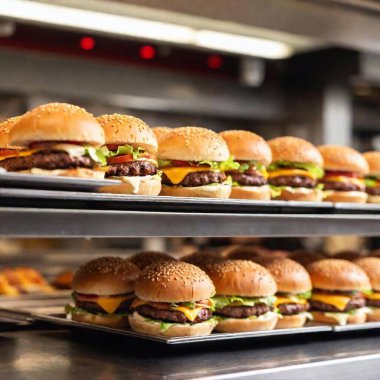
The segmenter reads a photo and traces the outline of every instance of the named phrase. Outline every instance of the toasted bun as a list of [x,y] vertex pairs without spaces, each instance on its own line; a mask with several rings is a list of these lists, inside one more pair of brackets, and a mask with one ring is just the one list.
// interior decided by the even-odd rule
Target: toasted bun
[[124,259],[117,257],[100,257],[81,266],[74,276],[72,283],[73,290],[79,293],[92,294],[103,296],[122,294],[134,291],[134,285],[139,275],[139,269],[132,263]]
[[363,154],[363,155],[366,160],[369,167],[369,174],[371,175],[380,176],[380,151],[371,151]]
[[164,331],[161,331],[161,322],[145,321],[147,320],[135,311],[133,314],[129,316],[129,323],[133,331],[149,335],[160,336],[172,337],[187,336],[200,336],[209,335],[212,331],[216,325],[216,321],[212,320],[204,322],[193,324],[174,324]]
[[269,271],[260,265],[248,260],[226,260],[224,261],[216,262],[206,266],[205,269],[215,286],[217,294],[226,295],[231,295],[251,297],[264,297],[274,295],[277,291],[277,287],[275,281]]
[[304,326],[307,321],[307,318],[304,312],[299,314],[287,316],[281,316],[283,317],[278,319],[275,329],[299,328]]
[[378,257],[363,257],[363,258],[356,259],[354,263],[362,268],[366,273],[370,280],[372,288],[376,291],[380,291],[380,258]]
[[375,308],[373,307],[371,308],[372,312],[373,313],[367,314],[367,321],[370,322],[379,322],[380,320],[380,308]]
[[222,184],[217,185],[211,185],[192,187],[171,186],[167,186],[163,185],[161,190],[160,195],[167,196],[190,197],[216,198],[227,199],[230,197],[231,190],[231,186]]
[[186,263],[178,261],[162,261],[146,267],[142,272],[136,284],[136,288],[135,292],[138,297],[143,300],[153,302],[178,302],[197,301],[207,299],[215,294],[215,289],[212,282],[205,272],[196,266]]
[[310,277],[308,273],[304,267],[300,264],[290,259],[286,258],[280,259],[265,258],[260,260],[259,259],[259,263],[265,267],[271,274],[275,280],[277,284],[277,288],[278,292],[297,293],[301,293],[309,291],[312,289],[312,285]]
[[224,260],[224,259],[221,255],[214,251],[208,250],[204,250],[206,251],[198,251],[190,254],[183,257],[181,257],[181,261],[187,262],[187,263],[195,265],[201,268],[205,267],[207,265],[215,262]]
[[238,246],[230,250],[226,255],[226,257],[231,260],[246,260],[255,261],[259,260],[262,256],[255,246]]
[[194,161],[210,160],[213,161],[224,161],[228,159],[230,154],[226,142],[216,133],[208,129],[196,127],[179,127],[181,128],[176,128],[166,135],[160,143],[158,155],[160,159]]
[[314,163],[318,165],[323,166],[323,160],[321,155],[318,150],[314,145],[307,141],[303,139],[295,137],[287,136],[283,136],[285,137],[280,137],[267,141],[272,151],[272,162],[283,161],[295,162],[300,163]]
[[11,129],[12,129],[16,122],[20,120],[21,116],[15,116],[17,117],[13,117],[6,120],[0,124],[0,148],[20,149],[23,147],[19,146],[14,146],[9,143],[9,133]]
[[51,176],[74,177],[100,180],[104,179],[105,173],[102,171],[94,170],[85,168],[67,169],[63,169],[47,170],[36,168],[31,168],[33,169],[19,171],[19,173],[25,173],[37,175]]
[[142,251],[131,256],[129,260],[134,264],[141,270],[150,265],[158,262],[165,261],[175,261],[175,258],[163,252],[155,251]]
[[380,203],[380,198],[379,194],[378,196],[369,195],[368,198],[368,203],[377,204],[375,203]]
[[247,199],[256,200],[267,201],[271,199],[271,193],[270,188],[267,184],[263,186],[233,186],[231,191],[230,198],[235,199]]
[[[313,315],[313,321],[325,324],[338,325],[338,321],[333,318],[327,315],[324,312],[314,311],[310,313]],[[366,322],[367,318],[367,314],[363,312],[364,313],[358,313],[354,315],[350,315],[347,321],[347,324],[357,324]]]
[[266,166],[270,164],[272,160],[272,155],[270,147],[264,139],[255,133],[243,130],[231,130],[227,131],[224,131],[218,134],[226,141],[231,155],[233,155],[236,160],[250,161],[252,160],[257,161],[261,163]]
[[277,200],[292,201],[303,201],[307,202],[309,201],[314,202],[318,202],[322,201],[323,197],[323,193],[320,189],[297,188],[285,187],[287,188],[283,189],[279,197],[273,198]]
[[341,259],[345,260],[352,261],[359,259],[361,256],[361,254],[359,252],[347,250],[343,250],[333,255],[333,258],[336,259]]
[[156,137],[158,144],[160,144],[163,139],[167,134],[173,130],[173,128],[166,127],[164,126],[159,126],[152,128],[152,129]]
[[150,127],[140,119],[129,115],[115,114],[110,115],[103,115],[97,118],[97,120],[104,130],[105,136],[105,144],[116,144],[121,145],[128,144],[137,147],[141,147],[151,154],[156,155],[158,147],[157,140],[154,133]]
[[[160,194],[161,190],[161,177],[157,175],[153,176],[129,177],[121,177],[122,183],[119,185],[114,185],[104,186],[97,190],[103,193],[123,194],[146,195],[155,196]],[[115,179],[120,179],[119,177],[115,177]]]
[[367,275],[360,267],[353,263],[345,260],[335,259],[324,259],[310,264],[307,268],[311,278],[312,282],[314,288],[330,290],[347,291],[358,291],[371,289],[370,281]]
[[316,252],[312,252],[305,250],[299,250],[292,252],[289,257],[293,260],[299,263],[305,267],[306,267],[312,263],[325,258],[325,256],[321,253]]
[[96,325],[112,328],[119,329],[127,328],[129,325],[127,317],[114,315],[106,316],[99,315],[90,313],[76,313],[71,315],[72,320],[78,322]]
[[339,202],[352,203],[366,203],[368,198],[368,197],[367,193],[359,191],[337,191],[329,190],[324,192],[324,195],[323,200],[326,202],[331,202],[335,203]]
[[368,173],[369,169],[366,159],[357,151],[349,147],[342,146],[336,145],[323,145],[318,147],[319,151],[323,157],[325,170],[333,170],[354,172],[362,175],[366,175]]
[[35,108],[24,115],[16,122],[9,134],[9,140],[11,145],[19,145],[26,146],[33,142],[54,141],[73,141],[85,143],[97,146],[103,145],[105,141],[104,132],[94,116],[82,108],[72,105],[64,103],[50,103]]
[[265,318],[259,318],[255,319],[245,318],[224,318],[218,321],[218,325],[215,327],[215,331],[227,333],[234,333],[254,331],[270,330],[274,329],[278,321],[278,317],[276,313],[271,313]]

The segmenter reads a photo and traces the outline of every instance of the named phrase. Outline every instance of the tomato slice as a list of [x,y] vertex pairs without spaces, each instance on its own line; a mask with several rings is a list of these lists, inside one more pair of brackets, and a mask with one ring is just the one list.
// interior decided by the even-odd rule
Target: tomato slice
[[117,151],[119,145],[117,144],[107,144],[106,146],[109,150],[113,151]]
[[356,178],[358,177],[358,174],[353,172],[343,171],[326,171],[325,176],[340,176]]
[[16,156],[18,153],[18,151],[14,149],[0,149],[0,156],[6,156],[15,154]]
[[110,157],[107,159],[107,163],[111,164],[115,164],[127,162],[133,161],[133,156],[131,155],[122,155],[118,156]]

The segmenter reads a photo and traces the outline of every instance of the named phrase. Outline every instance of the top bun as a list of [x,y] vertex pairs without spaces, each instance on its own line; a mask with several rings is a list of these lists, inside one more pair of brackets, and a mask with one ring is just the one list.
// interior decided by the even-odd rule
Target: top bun
[[218,134],[226,141],[231,155],[233,155],[236,160],[249,161],[253,160],[261,163],[266,166],[270,164],[272,160],[272,155],[270,147],[264,139],[258,135],[252,132],[243,130],[231,130],[227,131],[224,131]]
[[160,144],[163,139],[167,134],[173,130],[173,129],[168,127],[162,126],[158,126],[151,129],[153,130],[153,131],[159,144]]
[[73,277],[72,286],[73,290],[79,293],[92,294],[103,296],[115,295],[127,293],[134,291],[134,284],[138,277],[139,273],[139,269],[132,263],[124,259],[117,257],[101,257],[87,263],[80,267]]
[[187,255],[180,258],[180,260],[197,266],[201,268],[202,268],[208,265],[217,261],[221,261],[225,259],[216,251],[211,249],[207,249],[203,250],[197,251]]
[[295,137],[289,136],[283,136],[285,137],[280,137],[267,141],[272,151],[272,162],[283,161],[287,161],[297,163],[313,163],[323,167],[323,159],[317,148],[309,142],[303,139]]
[[131,256],[129,260],[134,264],[141,270],[150,265],[157,262],[164,261],[175,261],[175,258],[163,252],[155,251],[142,251]]
[[364,175],[368,173],[369,169],[367,162],[363,155],[358,152],[352,148],[343,146],[335,145],[323,145],[318,147],[319,150],[323,157],[324,161],[324,168],[327,170],[333,170],[354,172],[359,174]]
[[312,281],[313,287],[319,289],[345,291],[358,291],[371,289],[371,287],[369,279],[365,272],[358,266],[351,262],[345,260],[335,259],[324,259],[310,264],[307,268]]
[[104,144],[104,132],[94,116],[89,113],[84,109],[77,106],[64,103],[51,103],[34,108],[24,115],[16,122],[9,135],[9,140],[12,145],[21,145],[26,146],[33,142],[54,141],[73,141],[92,145],[99,146]]
[[155,154],[157,153],[158,145],[155,135],[148,125],[138,118],[129,115],[114,114],[110,115],[103,115],[97,118],[97,120],[104,129],[105,137],[105,144],[116,144],[120,145],[127,144],[145,149],[148,153]]
[[211,297],[215,294],[215,289],[212,282],[205,272],[196,266],[186,263],[178,261],[168,261],[164,262],[160,261],[145,268],[142,272],[136,284],[135,294],[142,300],[153,302],[185,302],[205,300]]
[[21,149],[21,147],[19,146],[14,146],[9,143],[9,133],[11,129],[12,129],[16,122],[20,120],[21,116],[17,116],[8,119],[0,124],[0,148]]
[[366,273],[370,280],[372,287],[375,291],[380,291],[380,258],[376,257],[364,257],[366,258],[361,258],[355,261],[355,264],[361,267]]
[[158,155],[160,159],[191,161],[200,161],[204,160],[217,161],[224,161],[228,159],[230,154],[226,142],[216,133],[208,129],[196,127],[182,127],[174,129],[166,135],[160,143]]
[[363,154],[363,155],[367,162],[369,167],[369,174],[371,175],[380,176],[380,151],[370,151],[372,152],[367,152]]
[[296,293],[302,293],[312,290],[312,285],[311,280],[309,275],[305,268],[300,264],[290,259],[285,258],[283,259],[272,259],[268,258],[268,259],[259,260],[259,263],[263,265],[271,273],[275,280],[277,284],[278,292]]
[[226,261],[214,262],[204,267],[206,271],[214,283],[217,294],[222,295],[253,297],[264,297],[273,295],[277,292],[277,287],[275,281],[269,271],[260,265],[248,260],[224,260]]

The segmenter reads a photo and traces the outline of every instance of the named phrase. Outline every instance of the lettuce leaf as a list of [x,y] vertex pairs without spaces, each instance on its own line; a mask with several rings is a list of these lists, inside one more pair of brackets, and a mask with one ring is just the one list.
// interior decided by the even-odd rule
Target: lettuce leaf
[[221,309],[232,304],[236,306],[249,306],[251,307],[259,303],[263,303],[269,306],[273,304],[276,298],[274,296],[268,297],[255,298],[251,297],[228,296],[213,296],[212,299],[216,309]]
[[366,177],[364,180],[366,187],[372,188],[377,186],[378,182],[378,180],[376,178],[372,177]]
[[[155,320],[150,318],[144,318],[144,321],[151,323],[160,323],[160,330],[161,332],[165,332],[167,330],[171,327],[177,325],[193,325],[190,323],[179,323],[167,322],[159,320]],[[201,323],[211,323],[216,326],[217,324],[217,318],[215,317],[213,317],[208,320]]]
[[171,166],[171,162],[173,161],[169,160],[166,160],[158,159],[158,166],[161,168],[169,166]]
[[286,187],[287,186],[278,186],[270,185],[271,196],[272,198],[276,198],[280,196],[282,192]]
[[276,293],[280,296],[289,297],[289,298],[294,297],[301,299],[307,299],[311,297],[312,293],[312,291],[310,290],[305,292],[294,294],[295,293],[280,292]]
[[240,165],[238,162],[234,161],[234,157],[230,156],[227,161],[218,162],[206,160],[203,160],[198,163],[201,165],[209,165],[212,169],[224,171],[232,170],[236,170],[239,169]]
[[90,312],[84,309],[68,304],[69,305],[65,305],[65,313],[68,314],[92,314],[99,315],[105,317],[116,316],[114,315],[121,316],[128,316],[128,313],[126,312],[119,312],[111,314],[104,312],[105,313],[98,311],[92,311]]
[[122,155],[132,155],[134,159],[138,159],[141,155],[141,154],[145,152],[145,149],[138,147],[136,148],[130,145],[126,144],[127,145],[119,145],[116,151],[111,151],[107,149],[109,148],[104,147],[102,148],[106,148],[108,152],[107,157],[112,157]]
[[318,179],[323,177],[324,176],[324,172],[323,168],[316,164],[312,163],[297,163],[286,161],[278,161],[270,164],[268,168],[269,171],[273,171],[278,169],[281,168],[287,168],[300,169],[305,170],[313,174]]
[[246,171],[251,167],[255,168],[257,170],[262,172],[263,171],[266,169],[264,165],[262,163],[255,161],[247,161],[249,162],[241,163],[240,164],[239,171],[240,173],[244,173]]
[[98,163],[102,166],[104,166],[107,164],[108,150],[106,147],[97,148],[93,147],[85,147],[85,155],[88,155],[94,161]]

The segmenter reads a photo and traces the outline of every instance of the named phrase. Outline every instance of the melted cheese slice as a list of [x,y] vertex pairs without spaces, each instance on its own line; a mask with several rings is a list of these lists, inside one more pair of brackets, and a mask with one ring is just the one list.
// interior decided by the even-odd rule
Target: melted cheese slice
[[146,304],[150,303],[149,302],[141,300],[141,299],[136,298],[133,302],[131,306],[132,308],[136,308],[142,305]]
[[215,171],[210,168],[202,167],[173,167],[169,168],[163,169],[162,170],[172,183],[172,184],[176,185],[183,181],[187,174],[195,172],[210,171],[210,170]]
[[196,307],[193,309],[188,308],[181,306],[179,306],[172,309],[173,310],[182,312],[192,323],[195,320],[199,313],[202,308],[203,307]]
[[380,300],[380,293],[372,293],[374,294],[369,294],[365,296],[367,299],[374,300]]
[[273,178],[281,176],[299,176],[308,177],[313,179],[317,178],[311,173],[305,170],[297,169],[279,169],[272,171],[268,172],[268,178]]
[[281,304],[293,303],[303,305],[307,304],[307,300],[305,299],[301,299],[295,298],[297,297],[292,298],[277,296],[277,298],[274,304],[276,306],[280,305]]
[[319,294],[314,294],[311,296],[311,300],[322,302],[326,304],[329,304],[334,306],[338,309],[340,310],[344,310],[348,303],[350,302],[351,298],[346,296],[335,295]]
[[38,149],[31,149],[33,150],[15,151],[15,153],[7,154],[9,155],[0,156],[0,161],[10,158],[19,157],[24,157],[29,156],[38,151]]
[[108,313],[111,314],[115,312],[119,307],[121,303],[130,298],[130,296],[119,296],[115,297],[100,297],[93,301],[95,302],[104,310]]
[[324,179],[324,180],[334,182],[349,182],[359,186],[363,186],[365,180],[351,177],[339,176],[326,176]]

